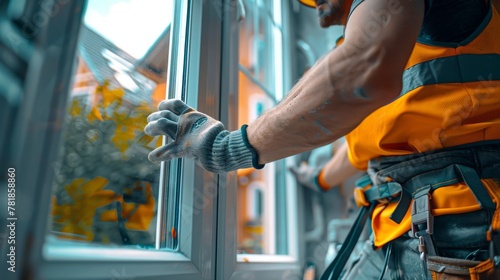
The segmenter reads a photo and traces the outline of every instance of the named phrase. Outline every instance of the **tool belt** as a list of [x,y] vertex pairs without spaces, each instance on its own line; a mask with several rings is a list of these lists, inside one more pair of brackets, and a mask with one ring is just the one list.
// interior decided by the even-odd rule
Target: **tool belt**
[[[349,246],[354,246],[359,236],[358,230],[362,229],[365,222],[376,204],[380,203],[397,202],[397,206],[390,217],[395,223],[400,223],[410,206],[412,218],[410,236],[420,240],[419,250],[422,254],[421,258],[427,260],[427,256],[437,256],[431,238],[434,228],[434,218],[431,212],[430,201],[431,193],[438,188],[464,182],[471,190],[482,208],[493,211],[497,209],[481,179],[487,179],[500,178],[500,140],[485,141],[424,153],[380,158],[369,161],[367,175],[357,181],[354,195],[356,202],[361,209],[357,219],[337,257],[327,269],[321,279],[338,279],[345,264],[352,250]],[[500,263],[500,223],[493,223],[488,232],[488,238],[490,242],[490,262],[496,266]]]

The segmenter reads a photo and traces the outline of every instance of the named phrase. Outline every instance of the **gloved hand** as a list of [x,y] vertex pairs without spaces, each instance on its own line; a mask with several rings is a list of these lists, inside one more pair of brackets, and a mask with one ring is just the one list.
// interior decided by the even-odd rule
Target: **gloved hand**
[[253,162],[256,168],[262,168],[264,165],[258,165],[258,157],[255,151],[250,145],[246,136],[246,126],[243,126],[241,130],[230,132],[226,130],[221,122],[193,109],[180,100],[173,99],[163,101],[158,105],[159,111],[151,114],[148,118],[148,123],[144,130],[149,136],[167,135],[175,141],[152,151],[148,157],[151,162],[168,161],[172,159],[181,157],[192,158],[201,166],[208,171],[216,173],[223,173],[242,168],[252,167]]
[[315,191],[324,192],[324,191],[319,185],[318,180],[319,174],[322,168],[313,168],[304,162],[299,166],[293,166],[289,167],[290,172],[291,172],[300,184]]

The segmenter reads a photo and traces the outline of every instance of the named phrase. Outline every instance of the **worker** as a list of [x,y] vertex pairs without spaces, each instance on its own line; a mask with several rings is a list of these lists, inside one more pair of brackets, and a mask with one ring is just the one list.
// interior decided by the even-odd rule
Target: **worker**
[[498,266],[500,255],[500,119],[500,16],[489,0],[300,0],[318,10],[320,26],[345,25],[344,43],[326,55],[299,80],[283,101],[253,122],[233,132],[226,131],[222,123],[188,106],[180,100],[165,100],[159,106],[159,111],[149,115],[145,132],[149,135],[169,135],[174,141],[151,152],[148,159],[155,162],[181,157],[194,158],[199,165],[211,172],[222,173],[245,167],[261,168],[267,163],[330,143],[347,134],[349,160],[357,169],[366,169],[370,176],[357,188],[356,197],[361,207],[360,222],[370,215],[374,244],[365,248],[365,255],[344,274],[345,279],[477,279],[500,279]]
[[[338,254],[338,250],[343,243],[354,221],[357,208],[353,195],[354,180],[362,176],[364,172],[359,171],[350,164],[347,154],[348,146],[344,139],[339,139],[335,143],[313,150],[308,162],[303,161],[297,166],[292,166],[288,168],[292,174],[297,180],[299,184],[313,191],[312,198],[316,195],[321,198],[322,204],[324,211],[324,216],[328,221],[327,233],[325,239],[329,244],[324,261],[327,267]],[[357,261],[370,233],[369,228],[365,226],[364,230],[350,255],[349,262],[355,262]],[[318,263],[309,260],[309,266]],[[331,146],[334,146],[334,152],[332,157],[331,150]],[[318,213],[312,212],[315,220]],[[319,218],[323,218],[322,213]]]
[[347,142],[343,142],[330,160],[319,166],[310,166],[309,164],[303,163],[299,166],[294,166],[290,168],[291,173],[293,174],[300,184],[315,191],[328,191],[335,186],[339,185],[339,184],[358,173],[360,171],[352,166],[347,156],[348,147]]

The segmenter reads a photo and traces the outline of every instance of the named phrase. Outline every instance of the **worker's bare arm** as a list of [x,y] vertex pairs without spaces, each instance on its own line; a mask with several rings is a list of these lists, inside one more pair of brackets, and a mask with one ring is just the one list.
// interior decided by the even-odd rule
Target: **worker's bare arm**
[[344,43],[331,52],[305,75],[302,79],[291,91],[288,97],[280,104],[249,125],[248,136],[251,145],[258,151],[260,163],[266,163],[330,143],[351,131],[370,113],[394,99],[400,93],[402,72],[415,43],[423,19],[424,7],[424,0],[372,0],[361,3],[353,12],[346,27]]
[[332,159],[322,168],[323,178],[325,183],[329,186],[336,186],[343,182],[360,171],[354,167],[353,167],[348,158],[348,147],[347,142],[344,142],[335,153]]

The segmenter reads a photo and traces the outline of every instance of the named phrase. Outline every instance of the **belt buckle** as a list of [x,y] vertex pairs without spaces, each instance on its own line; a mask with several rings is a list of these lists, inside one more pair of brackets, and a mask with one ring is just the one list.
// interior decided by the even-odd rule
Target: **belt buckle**
[[419,230],[418,225],[422,224],[426,224],[427,228],[426,229],[426,233],[430,235],[433,233],[433,228],[434,218],[431,212],[430,201],[430,193],[429,195],[430,186],[427,186],[426,188],[416,193],[412,206],[411,217],[411,230],[413,237],[417,238],[416,234]]

